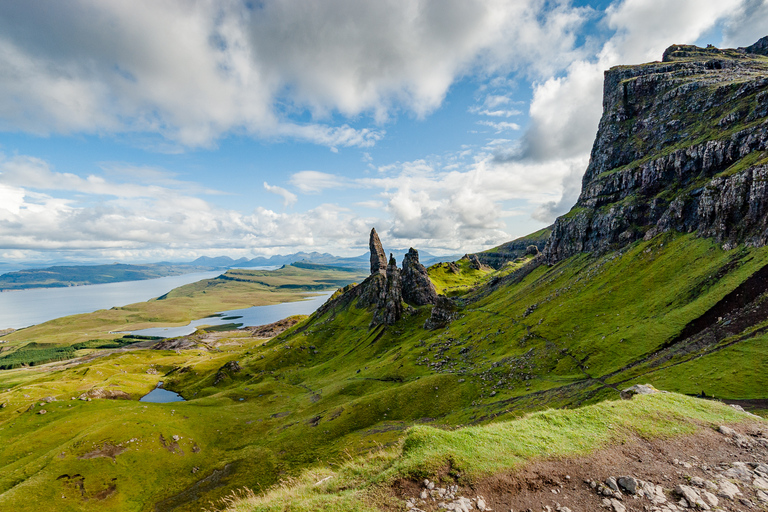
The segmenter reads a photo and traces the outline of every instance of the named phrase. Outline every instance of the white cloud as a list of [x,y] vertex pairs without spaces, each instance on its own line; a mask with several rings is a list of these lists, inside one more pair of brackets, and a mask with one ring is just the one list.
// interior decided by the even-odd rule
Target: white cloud
[[331,189],[346,188],[352,184],[343,177],[332,174],[315,171],[307,170],[294,173],[290,179],[290,183],[304,193],[318,193],[326,189]]
[[588,157],[601,113],[603,72],[614,65],[636,64],[660,59],[664,49],[674,43],[692,43],[720,22],[739,12],[743,0],[682,0],[672,3],[662,0],[625,0],[612,4],[606,11],[605,24],[615,32],[592,59],[575,60],[568,66],[564,75],[553,77],[535,85],[533,98],[530,107],[530,125],[523,137],[523,146],[506,154],[501,149],[497,154],[496,162],[516,161],[523,165],[527,162],[551,162],[558,165],[561,171],[552,177],[565,195],[540,207],[532,214],[539,220],[550,222],[576,200],[580,183],[580,175],[569,162]]
[[[571,8],[566,0],[530,0],[511,2],[504,0],[384,0],[376,2],[353,0],[267,0],[254,7],[242,1],[138,1],[79,0],[62,4],[31,0],[0,4],[0,129],[40,133],[154,133],[183,146],[210,146],[230,131],[266,138],[291,137],[335,148],[349,146],[370,147],[384,135],[382,130],[323,124],[323,119],[336,112],[349,118],[368,114],[380,123],[402,109],[422,117],[437,108],[456,79],[470,72],[493,73],[520,68],[532,73],[547,73],[574,58],[575,31],[584,20],[586,10]],[[290,119],[309,110],[314,121],[300,124]]]
[[295,204],[298,199],[296,195],[285,189],[281,187],[277,186],[272,186],[265,182],[264,181],[263,185],[265,189],[269,192],[277,195],[283,198],[283,205],[287,207]]
[[497,134],[502,132],[511,130],[515,131],[520,130],[521,126],[516,123],[504,122],[482,121],[478,121],[477,124],[490,127],[494,129]]

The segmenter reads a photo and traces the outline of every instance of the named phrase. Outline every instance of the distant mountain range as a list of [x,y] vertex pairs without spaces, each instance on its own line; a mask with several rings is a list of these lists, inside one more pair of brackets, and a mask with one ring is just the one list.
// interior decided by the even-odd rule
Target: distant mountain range
[[[188,265],[219,268],[244,267],[280,266],[298,262],[309,262],[317,264],[366,269],[370,264],[370,254],[367,252],[359,256],[351,257],[339,257],[328,253],[310,252],[298,252],[287,255],[276,255],[268,258],[260,257],[249,259],[245,258],[233,259],[227,256],[209,257],[203,256],[187,263],[176,263],[176,265]],[[445,261],[455,261],[462,255],[436,256],[426,252],[420,252],[420,262],[426,266]],[[400,261],[408,250],[394,250],[390,252]]]
[[[210,257],[202,256],[190,262],[162,262],[134,265],[117,263],[104,265],[72,264],[51,266],[44,268],[10,268],[0,276],[0,290],[16,290],[34,288],[47,288],[109,283],[150,279],[168,276],[230,268],[277,267],[299,262],[361,270],[368,270],[370,263],[369,253],[354,257],[339,257],[328,253],[310,252],[299,252],[289,255],[277,255],[267,258],[263,257],[234,259],[227,256]],[[439,262],[457,260],[459,256],[438,257],[427,253],[422,253],[421,262],[427,266]],[[405,250],[391,251],[398,260],[402,260]],[[9,264],[0,263],[0,269],[9,268]]]

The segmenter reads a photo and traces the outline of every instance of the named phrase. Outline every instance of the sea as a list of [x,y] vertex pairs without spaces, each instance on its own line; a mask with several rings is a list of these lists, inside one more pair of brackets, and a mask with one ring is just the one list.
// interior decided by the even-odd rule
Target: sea
[[103,284],[53,288],[40,288],[0,292],[0,330],[10,328],[17,329],[45,322],[59,317],[118,307],[159,297],[175,288],[198,281],[217,277],[222,271],[208,271],[153,279]]

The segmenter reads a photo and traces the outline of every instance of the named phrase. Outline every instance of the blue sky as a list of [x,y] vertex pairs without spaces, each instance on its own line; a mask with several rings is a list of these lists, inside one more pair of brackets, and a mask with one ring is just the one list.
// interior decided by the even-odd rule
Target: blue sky
[[414,247],[440,255],[483,250],[546,226],[575,203],[601,112],[602,73],[611,66],[658,60],[666,46],[677,43],[747,46],[768,33],[768,0],[631,0],[594,2],[557,0],[390,0],[138,1],[84,0],[64,2],[32,1],[0,3],[0,262],[189,260],[201,255],[257,256],[316,250],[349,256],[365,252],[369,227],[376,226],[387,248]]

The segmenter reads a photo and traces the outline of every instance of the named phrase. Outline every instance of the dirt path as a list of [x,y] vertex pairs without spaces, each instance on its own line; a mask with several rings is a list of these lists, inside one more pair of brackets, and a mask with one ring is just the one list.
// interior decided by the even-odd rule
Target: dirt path
[[[736,432],[721,432],[707,426],[698,434],[670,439],[645,440],[637,437],[631,442],[601,450],[588,456],[558,460],[535,461],[522,468],[482,479],[472,486],[452,488],[453,481],[433,482],[434,490],[424,488],[424,482],[400,482],[394,489],[395,495],[414,511],[462,510],[462,504],[469,510],[482,510],[478,505],[483,505],[489,510],[508,512],[532,511],[571,512],[606,510],[614,512],[635,511],[676,511],[697,508],[707,510],[752,511],[768,509],[768,460],[768,423],[757,421],[732,427]],[[630,477],[638,484],[634,494],[618,486],[619,491],[610,491],[607,482],[611,478]],[[693,490],[689,502],[681,502],[681,491]]]

